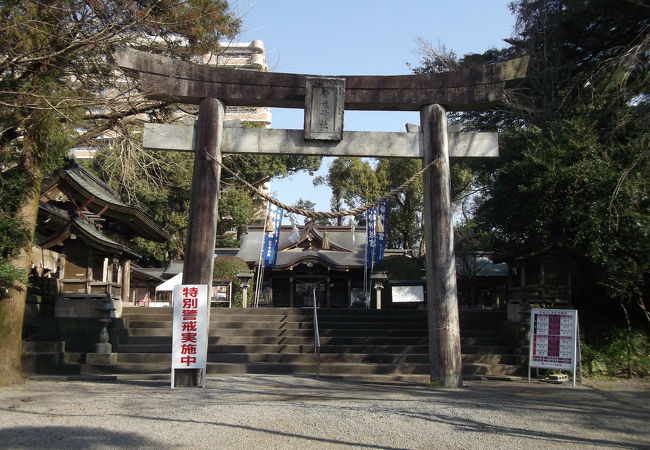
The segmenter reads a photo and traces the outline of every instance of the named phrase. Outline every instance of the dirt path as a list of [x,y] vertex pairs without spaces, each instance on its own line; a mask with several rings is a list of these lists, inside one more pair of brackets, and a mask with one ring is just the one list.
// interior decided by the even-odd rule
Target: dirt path
[[650,383],[590,383],[577,386],[511,382],[468,382],[465,388],[454,389],[317,380],[313,378],[251,375],[209,378],[207,390],[170,390],[166,382],[136,381],[116,383],[70,381],[30,381],[24,385],[0,388],[0,448],[104,448],[127,447],[156,448],[319,448],[342,447],[399,448],[603,448],[650,448]]

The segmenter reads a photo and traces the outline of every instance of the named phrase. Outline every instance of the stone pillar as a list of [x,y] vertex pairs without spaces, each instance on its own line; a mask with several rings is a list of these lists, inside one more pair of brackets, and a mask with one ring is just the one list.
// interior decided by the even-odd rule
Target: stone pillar
[[377,310],[381,310],[381,293],[384,287],[382,283],[380,282],[375,282],[376,296],[376,308]]
[[383,271],[379,272],[376,272],[370,275],[370,278],[373,283],[374,287],[376,291],[376,309],[380,311],[382,307],[381,302],[381,292],[384,287],[383,283],[388,279],[387,273]]
[[242,306],[243,308],[247,308],[247,304],[248,284],[248,280],[243,280],[241,285],[242,291]]
[[427,278],[427,290],[430,364],[431,381],[449,387],[462,387],[462,367],[454,249],[450,192],[450,177],[446,110],[441,105],[427,105],[422,108],[420,114],[424,148],[424,166],[439,157],[439,162],[424,174],[424,214]]
[[121,298],[123,302],[127,302],[131,301],[131,291],[130,280],[131,264],[131,260],[128,259],[123,261],[122,268],[122,275],[121,286],[122,284]]

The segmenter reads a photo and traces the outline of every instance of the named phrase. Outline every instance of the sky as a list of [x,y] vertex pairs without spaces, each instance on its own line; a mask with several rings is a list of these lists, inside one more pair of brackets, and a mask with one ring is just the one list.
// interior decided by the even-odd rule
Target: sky
[[[320,75],[401,75],[411,73],[408,62],[416,68],[420,60],[417,50],[419,37],[436,47],[441,45],[461,56],[468,53],[481,53],[490,48],[501,48],[506,45],[503,40],[512,34],[515,19],[506,5],[512,0],[391,0],[230,0],[230,5],[243,19],[242,31],[236,40],[242,42],[258,39],[264,42],[267,60],[271,71]],[[300,198],[316,202],[318,211],[328,211],[331,194],[329,188],[322,186],[315,188],[312,182],[314,176],[326,174],[330,158],[324,158],[320,171],[313,176],[301,173],[280,180],[274,179],[271,185],[272,193],[282,202],[292,204]],[[386,112],[344,111],[344,129],[364,131],[404,131],[405,122],[419,124],[419,112]],[[272,108],[272,128],[303,129],[303,109]]]

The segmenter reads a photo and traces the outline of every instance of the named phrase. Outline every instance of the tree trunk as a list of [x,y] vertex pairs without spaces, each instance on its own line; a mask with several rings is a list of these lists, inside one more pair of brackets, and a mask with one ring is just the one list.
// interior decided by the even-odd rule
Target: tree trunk
[[431,381],[447,387],[462,387],[462,368],[454,250],[450,192],[450,179],[447,134],[447,118],[445,110],[439,105],[429,105],[422,108],[420,115],[424,142],[424,166],[439,157],[439,162],[424,174],[424,216],[426,249],[427,287],[430,369]]
[[[24,283],[16,282],[10,290],[9,298],[0,299],[0,387],[23,382],[21,366],[23,319],[26,301],[27,287]],[[25,199],[18,215],[23,221],[24,226],[29,230],[31,235],[30,244],[33,239],[38,211],[38,200],[40,195],[41,177],[40,171],[29,160],[25,165],[25,170],[33,176],[34,186]],[[28,244],[27,248],[21,250],[17,257],[13,259],[12,264],[28,273],[31,267],[30,250],[32,246]]]

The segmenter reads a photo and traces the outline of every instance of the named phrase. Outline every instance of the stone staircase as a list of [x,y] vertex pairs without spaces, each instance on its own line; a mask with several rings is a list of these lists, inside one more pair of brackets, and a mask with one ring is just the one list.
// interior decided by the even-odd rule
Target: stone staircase
[[[370,310],[318,309],[321,341],[321,357],[320,372],[322,376],[339,377],[378,381],[428,382],[429,376],[426,310]],[[315,375],[316,367],[312,310],[281,308],[218,308],[211,311],[207,374],[292,374]],[[75,372],[85,374],[128,374],[169,375],[172,332],[172,308],[132,308],[123,310],[123,329],[118,333],[115,354],[110,362],[97,362],[89,356],[84,360],[75,354],[65,358],[67,368],[78,366]],[[523,374],[522,361],[498,338],[498,326],[505,316],[499,312],[461,312],[461,323],[463,371],[464,378],[506,377]]]
[[[426,311],[414,310],[319,310],[319,319],[321,334],[321,374],[325,376],[341,376],[372,380],[388,379],[394,381],[428,382],[429,378],[428,336]],[[505,318],[502,312],[462,312],[461,317],[461,343],[464,378],[499,378],[516,376],[522,373],[521,361],[498,336],[498,327]]]
[[[240,374],[247,373],[270,374],[312,374],[316,371],[314,347],[313,316],[310,310],[275,308],[218,308],[211,311],[207,366],[207,374]],[[170,372],[172,332],[172,308],[125,308],[123,315],[125,330],[119,338],[115,368],[142,373],[161,373]]]
[[65,343],[60,341],[24,341],[22,344],[21,363],[22,369],[24,373],[56,374],[60,372],[64,362],[65,352]]

